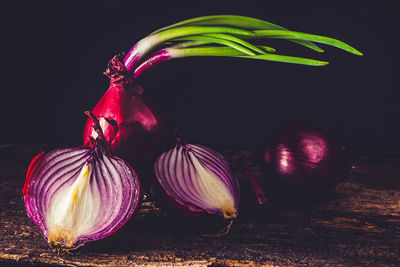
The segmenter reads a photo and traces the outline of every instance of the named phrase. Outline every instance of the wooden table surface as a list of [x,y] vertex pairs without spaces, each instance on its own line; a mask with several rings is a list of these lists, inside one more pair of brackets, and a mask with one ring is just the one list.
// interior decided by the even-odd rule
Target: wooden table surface
[[[26,214],[21,191],[24,183],[26,170],[31,159],[46,146],[27,146],[4,145],[0,147],[0,264],[11,264],[25,266],[29,264],[73,266],[226,266],[259,266],[263,265],[286,266],[311,266],[400,266],[400,159],[377,159],[358,157],[353,161],[353,167],[348,176],[324,202],[301,208],[285,207],[274,205],[267,205],[262,208],[251,208],[242,211],[241,216],[234,224],[229,234],[219,238],[199,235],[187,221],[171,216],[167,216],[150,201],[145,200],[137,216],[126,224],[120,231],[105,239],[91,243],[71,253],[58,253],[50,248]],[[240,153],[222,151],[235,167]],[[250,162],[250,171],[257,179],[263,176],[261,168]],[[236,166],[240,182],[244,183],[243,177]],[[255,203],[253,199],[248,203]]]

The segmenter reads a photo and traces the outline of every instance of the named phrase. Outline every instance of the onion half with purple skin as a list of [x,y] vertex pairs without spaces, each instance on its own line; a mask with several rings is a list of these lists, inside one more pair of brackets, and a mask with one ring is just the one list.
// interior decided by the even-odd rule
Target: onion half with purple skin
[[164,192],[180,206],[192,213],[199,214],[207,214],[219,216],[226,220],[232,220],[237,218],[240,199],[240,187],[237,179],[232,172],[228,162],[217,152],[209,148],[200,145],[184,144],[178,144],[172,149],[165,152],[156,160],[154,169],[156,177]]
[[74,249],[88,242],[99,240],[112,234],[125,224],[132,215],[137,207],[140,199],[141,190],[138,178],[133,169],[122,159],[108,155],[100,145],[93,148],[71,148],[57,149],[46,153],[42,153],[35,157],[29,166],[23,191],[25,205],[28,214],[50,246],[66,249]]

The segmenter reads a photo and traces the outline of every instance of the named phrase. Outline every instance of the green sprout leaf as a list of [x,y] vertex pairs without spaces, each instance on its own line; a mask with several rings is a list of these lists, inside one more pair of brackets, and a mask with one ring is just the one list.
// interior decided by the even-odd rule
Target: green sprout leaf
[[270,30],[257,30],[253,32],[259,37],[272,38],[282,39],[297,40],[304,40],[316,42],[324,44],[333,46],[354,54],[358,55],[362,55],[362,53],[356,49],[352,47],[341,41],[337,40],[333,38],[316,35],[311,34],[292,31]]
[[328,62],[321,61],[317,60],[298,57],[289,56],[274,54],[266,54],[262,55],[258,55],[250,57],[251,56],[239,56],[243,58],[248,58],[255,59],[271,61],[287,63],[299,64],[313,66],[321,66],[329,64]]
[[210,46],[206,47],[193,48],[175,49],[168,49],[171,53],[177,57],[202,56],[223,56],[245,58],[263,60],[279,62],[299,64],[313,66],[318,66],[327,65],[328,62],[305,58],[273,54],[266,54],[250,56],[230,47],[225,47]]
[[245,47],[246,47],[252,50],[261,54],[265,54],[265,51],[250,43],[237,37],[226,34],[215,33],[213,34],[206,34],[204,35],[209,36],[223,39],[238,43]]
[[183,26],[179,27],[170,29],[161,32],[156,35],[151,35],[148,37],[157,37],[158,42],[162,42],[170,40],[175,38],[187,36],[200,34],[217,33],[227,33],[248,36],[254,36],[255,34],[251,31],[232,27],[212,26]]
[[224,45],[230,47],[231,47],[246,54],[251,56],[255,55],[255,53],[243,46],[237,43],[230,41],[229,40],[211,36],[207,35],[192,35],[190,36],[189,36],[177,38],[174,40],[181,41],[201,41],[210,43],[214,43]]

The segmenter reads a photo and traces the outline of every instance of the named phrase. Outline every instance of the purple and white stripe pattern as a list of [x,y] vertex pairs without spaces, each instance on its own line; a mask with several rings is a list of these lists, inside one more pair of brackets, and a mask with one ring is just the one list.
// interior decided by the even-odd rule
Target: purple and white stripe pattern
[[157,160],[154,168],[156,177],[161,186],[167,194],[174,199],[177,203],[193,212],[200,212],[219,215],[226,219],[231,219],[237,216],[240,198],[240,189],[238,181],[232,172],[228,162],[217,152],[209,148],[199,145],[183,144],[177,144],[174,148],[162,154]]
[[26,209],[29,216],[36,225],[49,244],[66,248],[74,248],[85,243],[101,239],[111,234],[120,228],[131,216],[138,205],[140,194],[140,186],[138,178],[133,169],[124,161],[118,158],[110,156],[102,152],[102,149],[95,147],[94,149],[84,148],[74,148],[58,149],[41,155],[33,160],[29,169],[23,192]]

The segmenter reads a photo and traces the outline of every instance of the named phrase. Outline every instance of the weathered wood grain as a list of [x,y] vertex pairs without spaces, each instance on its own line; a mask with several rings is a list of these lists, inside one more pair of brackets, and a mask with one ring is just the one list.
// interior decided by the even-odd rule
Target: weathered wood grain
[[[26,169],[32,157],[44,147],[42,146],[28,148],[9,145],[0,147],[0,264],[47,264],[69,266],[142,266],[146,265],[179,266],[228,266],[291,265],[374,266],[379,265],[398,266],[400,262],[400,160],[392,159],[380,159],[356,158],[351,171],[345,182],[341,183],[325,202],[308,207],[296,208],[268,205],[263,208],[256,208],[250,205],[255,203],[255,199],[248,200],[240,218],[233,226],[229,234],[220,238],[201,236],[194,230],[190,221],[166,215],[149,200],[145,201],[138,215],[117,233],[101,241],[90,243],[72,254],[58,253],[50,249],[26,214],[22,199],[22,190]],[[250,190],[237,165],[241,154],[222,150],[234,166],[244,186],[245,196]],[[263,175],[260,167],[248,161],[249,170],[257,179]]]

